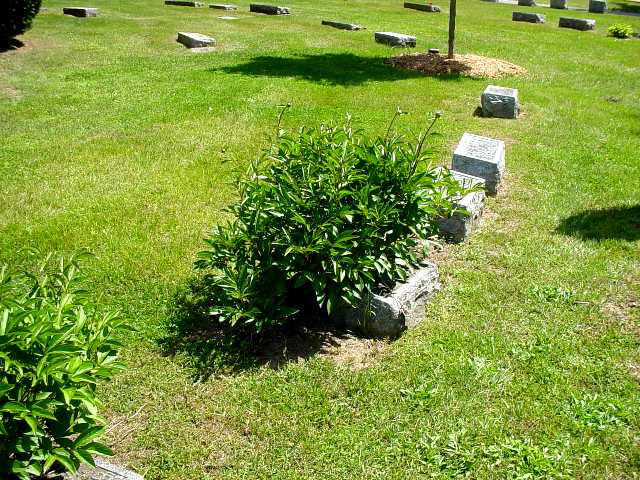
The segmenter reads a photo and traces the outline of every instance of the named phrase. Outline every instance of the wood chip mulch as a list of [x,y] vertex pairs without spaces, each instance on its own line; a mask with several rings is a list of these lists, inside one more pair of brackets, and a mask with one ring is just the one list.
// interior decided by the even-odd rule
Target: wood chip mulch
[[470,54],[462,55],[455,55],[453,59],[448,59],[445,55],[429,53],[420,53],[418,54],[407,54],[398,56],[385,60],[385,63],[399,69],[418,71],[431,76],[436,75],[455,75],[484,78],[498,78],[506,76],[518,76],[527,74],[526,69],[514,64],[504,61]]

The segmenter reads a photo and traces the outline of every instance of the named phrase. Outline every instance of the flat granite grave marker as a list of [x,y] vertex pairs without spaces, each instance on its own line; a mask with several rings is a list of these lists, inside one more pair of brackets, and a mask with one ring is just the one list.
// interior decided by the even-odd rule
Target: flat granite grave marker
[[212,38],[198,33],[190,32],[178,32],[177,41],[178,42],[184,45],[188,48],[196,48],[209,47],[215,45],[216,41]]
[[[486,195],[483,190],[475,190],[459,198],[454,199],[454,205],[457,211],[449,217],[438,220],[441,235],[450,242],[458,243],[465,242],[479,223],[484,209]],[[485,187],[485,181],[481,178],[451,170],[450,172],[462,187],[467,189],[477,187]]]
[[250,12],[259,13],[270,15],[290,15],[290,10],[288,7],[276,6],[261,4],[250,4]]
[[518,99],[518,90],[499,86],[489,85],[481,95],[481,102],[482,112],[484,117],[491,117],[515,119],[519,113],[520,107]]
[[589,0],[589,7],[588,11],[592,13],[603,13],[607,12],[607,1],[605,0]]
[[203,7],[206,5],[204,3],[192,1],[178,0],[165,0],[165,5],[176,6],[192,7],[199,8]]
[[546,18],[543,14],[523,12],[512,12],[512,21],[534,23],[545,23]]
[[408,35],[391,32],[375,32],[374,36],[375,42],[393,46],[408,47],[415,47],[417,42],[416,37]]
[[505,171],[505,145],[503,141],[480,136],[465,132],[453,155],[452,165],[452,169],[465,174],[481,178],[485,180],[485,187],[488,194],[494,195],[496,194]]
[[354,24],[339,22],[331,20],[322,20],[321,24],[324,25],[333,27],[339,29],[354,31],[361,30],[365,28],[357,24]]
[[96,17],[100,14],[98,8],[78,7],[63,7],[63,14],[82,18],[87,17]]
[[219,16],[218,19],[223,20],[234,20],[239,19],[239,17],[229,16]]
[[404,8],[416,10],[425,12],[436,13],[441,12],[441,8],[439,6],[430,4],[422,4],[418,3],[404,2]]
[[567,0],[550,0],[550,8],[559,9],[568,9]]
[[559,22],[559,27],[565,28],[569,28],[578,30],[582,31],[593,30],[595,29],[596,21],[592,19],[573,18],[567,17],[560,17]]
[[536,4],[535,0],[518,0],[518,6],[522,6],[535,7],[536,5]]
[[98,457],[94,458],[96,464],[95,468],[89,467],[85,465],[81,466],[77,474],[66,474],[62,476],[66,480],[144,480],[144,477],[132,471],[107,462]]
[[235,5],[227,4],[209,4],[209,8],[229,11],[236,10],[239,8]]

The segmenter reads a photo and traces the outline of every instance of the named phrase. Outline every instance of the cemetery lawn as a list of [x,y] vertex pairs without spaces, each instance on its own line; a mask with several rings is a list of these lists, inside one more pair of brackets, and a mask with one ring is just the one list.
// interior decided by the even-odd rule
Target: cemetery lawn
[[[238,20],[217,20],[230,12],[163,6],[161,0],[91,0],[102,11],[99,18],[81,19],[62,16],[63,0],[46,0],[23,49],[0,54],[0,262],[21,263],[30,249],[70,251],[87,246],[95,255],[86,268],[86,287],[107,306],[120,309],[139,330],[124,338],[123,356],[130,369],[100,389],[111,422],[107,439],[119,461],[154,479],[262,478],[307,479],[455,477],[488,478],[636,478],[640,467],[640,40],[617,40],[606,36],[606,27],[625,22],[640,30],[640,17],[593,14],[458,0],[458,51],[506,60],[528,69],[527,76],[494,80],[425,77],[389,69],[382,60],[399,52],[372,42],[374,30],[417,34],[419,50],[446,48],[447,2],[441,15],[404,10],[399,0],[290,0],[291,17],[271,17],[248,14],[248,0],[239,0]],[[293,103],[283,125],[288,128],[340,120],[349,112],[355,124],[370,133],[383,132],[397,105],[409,112],[396,126],[411,135],[419,132],[431,111],[444,111],[433,159],[448,164],[453,147],[465,131],[506,141],[508,177],[503,192],[489,201],[484,224],[467,245],[447,247],[436,257],[444,284],[419,327],[391,343],[375,342],[363,369],[316,354],[276,369],[256,366],[194,382],[198,374],[193,357],[164,355],[159,341],[166,336],[167,307],[176,289],[185,283],[208,228],[224,220],[223,207],[234,199],[233,179],[268,142],[275,129],[277,104]],[[490,83],[519,89],[524,113],[517,121],[473,117],[482,90]],[[176,31],[200,32],[219,40],[215,53],[193,53],[175,42]],[[557,28],[559,16],[596,18],[595,33]],[[546,25],[511,22],[512,10],[545,13]],[[368,30],[350,33],[319,25],[323,18],[363,24]]]

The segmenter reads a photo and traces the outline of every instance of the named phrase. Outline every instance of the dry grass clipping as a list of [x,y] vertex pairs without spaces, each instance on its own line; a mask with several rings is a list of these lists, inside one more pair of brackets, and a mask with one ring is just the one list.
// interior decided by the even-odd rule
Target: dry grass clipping
[[498,78],[506,76],[518,76],[527,74],[526,69],[514,64],[504,61],[470,54],[464,55],[455,55],[452,60],[443,55],[428,53],[402,55],[390,58],[384,62],[395,68],[409,70],[418,71],[430,76],[447,75],[455,75],[485,78]]

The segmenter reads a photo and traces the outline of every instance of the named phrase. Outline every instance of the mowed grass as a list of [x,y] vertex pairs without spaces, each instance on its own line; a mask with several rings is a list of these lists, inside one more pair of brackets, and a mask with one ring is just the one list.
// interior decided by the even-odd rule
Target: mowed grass
[[[527,76],[493,81],[458,78],[437,79],[391,70],[381,62],[397,52],[372,42],[373,31],[386,30],[418,35],[420,49],[446,46],[447,16],[403,10],[400,1],[290,0],[293,17],[271,17],[248,14],[248,1],[239,1],[238,21],[217,20],[226,12],[163,6],[160,0],[119,1],[93,0],[102,16],[83,20],[61,15],[62,0],[47,0],[21,50],[0,54],[0,188],[0,260],[20,264],[29,248],[68,251],[87,246],[96,256],[86,267],[87,286],[107,307],[121,309],[139,331],[123,339],[129,370],[101,389],[111,422],[108,438],[118,460],[153,479],[258,478],[522,478],[636,478],[640,469],[640,109],[640,41],[608,38],[605,27],[622,21],[640,29],[640,18],[492,4],[474,0],[459,1],[457,51],[504,59],[527,68]],[[356,371],[321,355],[290,362],[276,370],[258,367],[197,382],[192,358],[164,356],[158,342],[166,335],[167,304],[191,274],[192,263],[208,229],[225,218],[222,207],[234,199],[233,179],[268,143],[276,128],[277,104],[293,104],[283,123],[288,128],[340,120],[351,113],[354,123],[372,134],[384,131],[397,106],[411,113],[396,125],[411,136],[422,129],[430,111],[442,110],[441,139],[433,145],[435,162],[448,164],[453,146],[465,131],[506,140],[508,175],[503,193],[489,200],[485,223],[466,246],[448,246],[437,258],[445,287],[428,308],[425,321]],[[516,121],[473,117],[480,93],[488,83],[519,88],[524,114]],[[214,53],[193,53],[174,42],[177,30],[214,35],[219,45]],[[579,32],[556,27],[559,15],[597,18],[597,32]],[[323,17],[364,24],[366,32],[345,32],[318,25]],[[545,26],[510,22],[515,9],[547,14]]]

